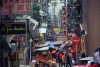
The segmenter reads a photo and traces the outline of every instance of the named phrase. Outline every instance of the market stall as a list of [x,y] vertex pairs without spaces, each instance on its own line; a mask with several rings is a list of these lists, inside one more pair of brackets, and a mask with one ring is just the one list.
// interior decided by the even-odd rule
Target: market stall
[[[52,59],[52,55],[50,51],[54,50],[54,48],[55,48],[53,44],[49,44],[49,46],[42,47],[35,50],[36,52],[37,50],[39,55],[38,56],[38,57],[40,61],[44,64],[48,66],[51,65],[57,66],[56,65],[56,60],[54,59]],[[42,53],[39,53],[40,51]]]

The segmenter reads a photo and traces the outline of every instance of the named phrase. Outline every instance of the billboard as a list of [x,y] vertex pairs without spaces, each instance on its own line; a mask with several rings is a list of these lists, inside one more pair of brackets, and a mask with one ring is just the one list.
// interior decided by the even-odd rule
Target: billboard
[[0,15],[5,14],[3,15],[16,14],[30,14],[30,3],[31,5],[30,0],[3,0],[3,7],[0,7]]
[[26,34],[26,26],[24,22],[23,23],[19,23],[17,22],[15,23],[4,23],[0,24],[0,34],[3,35],[18,34]]

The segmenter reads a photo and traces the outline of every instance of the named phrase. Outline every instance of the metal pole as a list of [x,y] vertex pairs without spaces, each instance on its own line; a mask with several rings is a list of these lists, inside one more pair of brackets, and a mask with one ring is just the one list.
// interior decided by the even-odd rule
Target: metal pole
[[29,25],[27,25],[29,21],[27,18],[26,26],[26,30],[25,41],[25,46],[28,47],[27,42],[27,26]]
[[30,41],[30,62],[32,61],[31,57],[32,58],[31,54],[32,56],[32,49],[31,45],[32,47],[31,43]]
[[[26,48],[26,47],[29,48],[27,41],[27,28],[28,20],[26,20],[26,25],[25,26],[26,30],[25,39],[25,47],[24,48]],[[29,56],[25,56],[24,59],[24,64],[28,63],[28,61],[26,61],[26,57],[27,57]]]
[[77,47],[78,45],[76,43],[76,62],[77,60]]

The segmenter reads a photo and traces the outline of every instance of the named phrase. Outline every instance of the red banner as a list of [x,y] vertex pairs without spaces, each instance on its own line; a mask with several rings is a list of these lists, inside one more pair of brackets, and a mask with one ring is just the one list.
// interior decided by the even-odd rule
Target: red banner
[[5,14],[3,15],[8,14],[6,15],[11,14],[30,14],[30,0],[3,0],[3,4],[4,2],[3,7],[0,7],[0,14]]

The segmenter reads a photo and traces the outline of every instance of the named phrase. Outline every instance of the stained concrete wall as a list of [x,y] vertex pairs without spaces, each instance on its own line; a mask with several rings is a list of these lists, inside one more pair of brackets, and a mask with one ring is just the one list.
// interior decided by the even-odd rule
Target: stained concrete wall
[[97,47],[100,47],[100,0],[82,0],[82,23],[83,21],[82,25],[85,31],[86,30],[87,31],[86,40],[86,46],[88,55],[91,55],[92,56],[94,52]]

